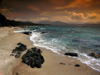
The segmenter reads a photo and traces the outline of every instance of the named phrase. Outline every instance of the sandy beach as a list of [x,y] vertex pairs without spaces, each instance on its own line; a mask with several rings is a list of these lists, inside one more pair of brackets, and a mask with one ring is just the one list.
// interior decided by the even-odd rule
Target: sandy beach
[[[13,31],[17,30],[20,28],[11,27],[13,28],[5,27],[4,28],[0,28],[0,75],[100,75],[100,72],[98,72],[89,67],[85,64],[81,63],[80,61],[75,58],[64,56],[62,56],[52,52],[52,51],[42,48],[38,47],[36,47],[42,50],[42,54],[45,60],[45,62],[43,63],[41,68],[32,68],[29,66],[23,63],[22,64],[22,60],[21,58],[26,51],[22,53],[20,58],[15,58],[14,56],[10,56],[10,55],[12,51],[17,45],[18,42],[20,42],[26,45],[28,49],[34,47],[32,42],[29,40],[29,36],[21,33],[13,33]],[[81,66],[79,67],[75,67],[76,64],[78,64]],[[62,63],[64,64],[59,64]]]

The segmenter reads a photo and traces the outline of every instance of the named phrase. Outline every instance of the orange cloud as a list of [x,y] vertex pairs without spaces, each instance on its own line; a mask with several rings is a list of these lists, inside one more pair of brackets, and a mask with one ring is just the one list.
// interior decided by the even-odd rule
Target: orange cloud
[[40,15],[44,16],[49,15],[49,12],[42,12]]
[[9,9],[5,8],[1,9],[0,10],[2,12],[9,12]]
[[72,19],[81,20],[82,19],[86,19],[86,18],[83,13],[77,13],[73,12],[71,16]]
[[66,1],[64,0],[49,0],[53,3],[64,3]]
[[88,19],[94,19],[98,17],[99,16],[100,16],[99,14],[95,13],[88,13],[87,16]]
[[87,7],[91,6],[91,4],[92,0],[76,0],[74,1],[68,5],[66,5],[62,7],[55,7],[55,9],[59,9],[72,8],[76,8]]
[[40,10],[36,7],[31,5],[29,6],[28,7],[28,8],[34,11],[38,11]]

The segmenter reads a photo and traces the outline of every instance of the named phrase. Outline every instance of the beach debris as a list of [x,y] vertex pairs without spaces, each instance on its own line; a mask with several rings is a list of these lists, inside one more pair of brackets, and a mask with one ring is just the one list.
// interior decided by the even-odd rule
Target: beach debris
[[69,56],[78,57],[78,54],[76,53],[67,53],[67,52],[63,55]]
[[23,55],[22,58],[22,62],[26,64],[32,68],[37,67],[37,68],[41,68],[41,64],[45,63],[44,62],[44,57],[41,55],[42,51],[41,50],[36,48],[37,47],[35,47],[30,49],[26,52],[27,53]]
[[76,64],[75,67],[82,67],[78,64]]
[[67,65],[64,63],[59,63],[62,65]]
[[92,52],[88,54],[90,55],[89,56],[96,58],[100,58],[100,53],[96,52]]

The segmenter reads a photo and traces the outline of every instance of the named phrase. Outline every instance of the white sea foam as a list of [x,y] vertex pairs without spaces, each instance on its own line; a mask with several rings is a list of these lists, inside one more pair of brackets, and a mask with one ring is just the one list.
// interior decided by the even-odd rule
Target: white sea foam
[[47,28],[41,28],[39,29],[45,30]]
[[34,32],[33,32],[31,37],[30,35],[30,40],[33,41],[35,46],[37,46],[44,47],[44,48],[52,50],[54,52],[59,54],[59,51],[61,51],[60,47],[61,48],[63,49],[61,50],[65,50],[67,48],[60,46],[62,45],[58,45],[56,44],[60,41],[57,39],[52,38],[50,41],[48,41],[44,38],[43,38],[42,34],[41,34],[38,32]]
[[[67,49],[66,48],[59,45],[60,46],[55,45],[54,42],[58,43],[60,41],[57,39],[53,39],[50,41],[45,40],[45,38],[43,38],[42,34],[41,34],[38,32],[33,32],[32,36],[30,36],[30,40],[33,41],[35,46],[39,46],[44,48],[52,50],[54,52],[59,54],[60,49],[58,48],[61,48],[66,49],[67,52],[69,50]],[[100,60],[98,59],[93,58],[84,53],[79,53],[78,50],[74,50],[74,52],[78,53],[79,55],[78,59],[83,63],[84,63],[91,67],[91,68],[100,72]]]
[[14,33],[19,33],[26,32],[30,32],[30,30],[26,30],[20,29],[22,30],[14,31]]
[[99,71],[100,73],[100,59],[96,59],[92,57],[91,57],[84,53],[79,53],[79,58],[78,58],[81,62],[86,64],[93,69]]

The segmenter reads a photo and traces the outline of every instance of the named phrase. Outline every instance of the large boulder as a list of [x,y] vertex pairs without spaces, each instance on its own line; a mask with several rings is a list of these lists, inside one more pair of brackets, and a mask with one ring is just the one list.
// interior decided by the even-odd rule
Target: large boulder
[[78,57],[78,54],[76,53],[65,53],[66,56],[69,56]]
[[29,49],[26,53],[26,54],[23,55],[22,58],[22,62],[30,66],[32,67],[30,68],[38,67],[36,68],[41,68],[41,66],[44,62],[44,58],[41,54],[42,51],[40,49],[34,48]]

